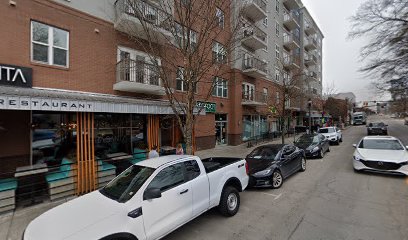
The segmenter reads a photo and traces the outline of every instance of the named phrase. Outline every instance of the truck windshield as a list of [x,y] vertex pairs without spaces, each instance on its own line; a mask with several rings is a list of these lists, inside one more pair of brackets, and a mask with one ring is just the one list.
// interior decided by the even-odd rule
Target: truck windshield
[[122,203],[128,201],[140,188],[156,169],[135,165],[133,165],[123,172],[120,175],[110,182],[103,188],[100,191],[103,195],[109,198]]

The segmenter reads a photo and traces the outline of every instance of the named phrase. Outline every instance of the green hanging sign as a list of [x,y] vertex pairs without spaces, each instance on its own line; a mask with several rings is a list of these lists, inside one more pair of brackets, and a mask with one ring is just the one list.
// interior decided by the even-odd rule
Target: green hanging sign
[[200,109],[204,108],[206,113],[215,113],[216,111],[216,103],[209,102],[205,102],[197,101],[196,103],[196,107]]

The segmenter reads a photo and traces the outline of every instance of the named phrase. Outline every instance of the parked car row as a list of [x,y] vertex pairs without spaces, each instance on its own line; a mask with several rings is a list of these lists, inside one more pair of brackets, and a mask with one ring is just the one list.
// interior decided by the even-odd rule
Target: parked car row
[[339,143],[342,138],[340,130],[334,127],[319,129],[324,133],[310,134],[304,134],[293,144],[270,144],[257,147],[243,159],[239,158],[213,158],[201,159],[197,156],[179,155],[171,155],[138,162],[127,169],[102,188],[58,206],[44,213],[30,223],[26,229],[22,239],[31,240],[65,239],[70,240],[89,239],[112,240],[159,239],[210,209],[216,207],[222,215],[229,217],[233,216],[239,211],[240,203],[240,197],[239,193],[248,187],[261,187],[280,188],[285,179],[297,172],[306,170],[306,157],[323,157],[325,153],[330,151],[329,142]]

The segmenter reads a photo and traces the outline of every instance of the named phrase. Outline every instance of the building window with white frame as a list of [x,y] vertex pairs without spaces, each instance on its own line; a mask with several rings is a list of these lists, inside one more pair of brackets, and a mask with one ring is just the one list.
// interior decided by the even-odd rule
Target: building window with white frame
[[278,67],[276,67],[275,70],[275,81],[280,82],[280,72]]
[[213,44],[212,50],[213,54],[213,62],[221,64],[226,63],[227,56],[226,55],[226,51],[224,46],[218,42],[214,41]]
[[276,44],[275,47],[275,56],[278,61],[280,60],[280,49],[279,45]]
[[276,92],[276,104],[280,104],[280,92]]
[[276,12],[279,13],[280,9],[280,0],[276,0]]
[[69,67],[69,32],[67,31],[38,22],[34,21],[31,21],[31,61],[38,62],[50,65],[65,67]]
[[[178,67],[176,75],[176,90],[185,92],[188,91],[188,85],[184,78],[185,69],[182,67]],[[194,92],[197,93],[197,88],[195,84],[194,85]]]
[[280,26],[279,22],[276,22],[275,27],[275,32],[277,37],[279,37],[280,33]]
[[[184,46],[189,45],[192,50],[196,49],[197,45],[197,32],[196,32],[191,29],[190,30],[186,27],[183,26],[178,23],[175,23],[176,40],[177,46],[177,47],[185,49],[184,48]],[[189,30],[189,35],[188,33]]]
[[266,103],[268,99],[268,89],[267,88],[263,88],[263,102],[265,102]]
[[228,96],[228,82],[227,80],[217,76],[215,78],[214,76],[213,82],[214,86],[213,87],[213,91],[212,95],[218,97],[227,98]]
[[216,10],[216,16],[218,24],[218,26],[222,29],[224,29],[225,23],[225,15],[223,11],[217,7]]

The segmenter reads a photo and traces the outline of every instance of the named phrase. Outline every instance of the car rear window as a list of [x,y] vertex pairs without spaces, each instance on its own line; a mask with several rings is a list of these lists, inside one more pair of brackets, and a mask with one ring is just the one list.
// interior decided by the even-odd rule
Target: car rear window
[[319,133],[331,133],[335,132],[333,128],[321,128],[320,130],[319,128]]
[[358,147],[358,148],[369,149],[388,150],[404,150],[403,146],[402,146],[398,140],[382,139],[365,139],[361,141]]

